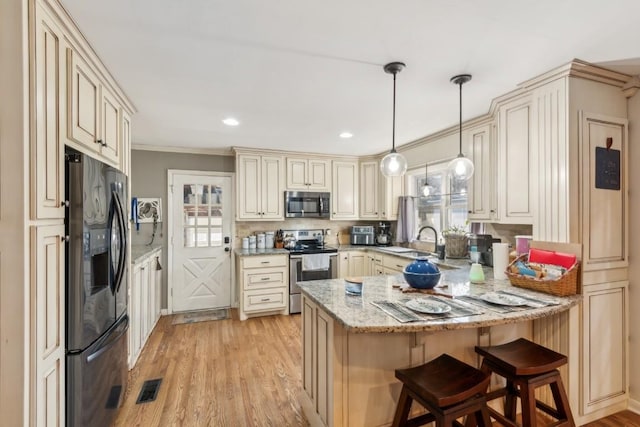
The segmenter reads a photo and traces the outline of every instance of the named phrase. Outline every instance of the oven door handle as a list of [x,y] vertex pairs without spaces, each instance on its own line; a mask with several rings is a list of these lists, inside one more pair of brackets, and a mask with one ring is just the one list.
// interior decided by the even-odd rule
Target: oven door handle
[[[298,259],[302,259],[303,255],[290,255],[289,258],[293,260]],[[337,257],[337,253],[330,253],[329,257]]]

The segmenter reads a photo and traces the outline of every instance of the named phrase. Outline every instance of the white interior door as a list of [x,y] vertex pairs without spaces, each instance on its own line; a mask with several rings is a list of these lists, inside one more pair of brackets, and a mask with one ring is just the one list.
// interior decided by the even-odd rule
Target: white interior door
[[169,283],[170,308],[174,312],[178,312],[231,307],[231,257],[230,244],[232,220],[232,184],[230,176],[220,176],[185,173],[170,170],[169,177],[171,204],[169,224],[171,234],[170,239],[171,269]]

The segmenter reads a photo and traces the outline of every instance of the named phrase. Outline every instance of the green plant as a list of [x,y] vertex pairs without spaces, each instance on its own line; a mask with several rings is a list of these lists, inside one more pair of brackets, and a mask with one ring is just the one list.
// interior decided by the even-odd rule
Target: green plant
[[465,223],[465,226],[453,225],[443,231],[442,234],[444,237],[451,236],[463,236],[467,234],[468,232],[467,228]]

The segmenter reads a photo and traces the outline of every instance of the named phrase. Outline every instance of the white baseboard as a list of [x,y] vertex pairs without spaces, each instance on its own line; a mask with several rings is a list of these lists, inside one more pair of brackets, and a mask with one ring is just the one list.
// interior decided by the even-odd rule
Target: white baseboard
[[166,309],[161,309],[160,314],[162,315],[160,316],[165,316],[169,314],[168,311],[168,309],[164,308]]
[[628,410],[629,410],[635,413],[640,414],[640,401],[632,399],[629,399],[628,404]]

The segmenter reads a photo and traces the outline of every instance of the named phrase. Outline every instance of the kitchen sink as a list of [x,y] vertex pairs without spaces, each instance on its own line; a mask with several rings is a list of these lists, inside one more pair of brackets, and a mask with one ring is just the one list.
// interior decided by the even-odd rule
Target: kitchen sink
[[437,265],[440,269],[449,270],[458,269],[459,267],[444,263],[440,260],[437,256],[430,252],[416,251],[412,251],[410,252],[406,252],[401,255],[413,258],[423,257],[427,257],[430,262]]

